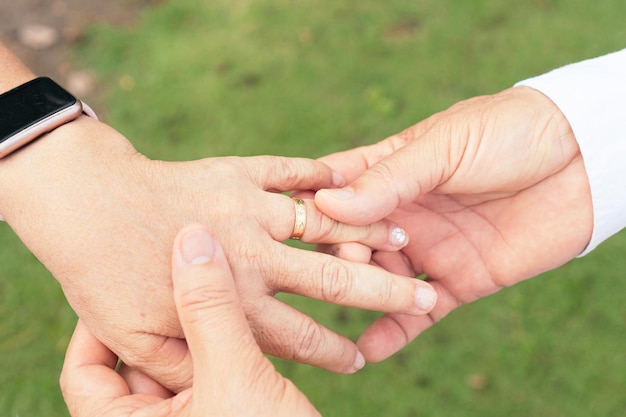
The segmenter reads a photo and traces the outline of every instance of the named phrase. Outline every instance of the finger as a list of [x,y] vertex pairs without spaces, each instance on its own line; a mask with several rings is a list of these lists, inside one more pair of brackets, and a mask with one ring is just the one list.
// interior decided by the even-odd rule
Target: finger
[[295,412],[299,415],[319,415],[307,399],[291,384],[281,377],[262,353],[253,336],[239,300],[232,274],[222,249],[216,239],[203,225],[192,225],[183,229],[176,237],[172,259],[172,270],[175,303],[184,333],[194,357],[194,370],[193,405],[204,415],[259,415],[288,416]]
[[313,200],[315,196],[315,192],[310,190],[305,190],[307,191],[295,191],[289,194],[292,198],[308,199]]
[[88,410],[97,410],[101,404],[106,404],[113,398],[129,395],[129,390],[124,380],[114,371],[117,363],[117,356],[96,339],[83,323],[79,321],[69,344],[60,378],[60,385],[64,399],[72,415],[89,415],[93,414]]
[[336,373],[351,374],[359,370],[365,365],[365,361],[353,341],[326,328],[305,314],[274,298],[267,296],[263,303],[259,303],[256,311],[248,315],[256,339],[265,353],[285,359],[316,366]]
[[450,174],[451,161],[458,152],[451,152],[451,142],[446,139],[446,135],[430,130],[369,168],[357,179],[344,188],[318,190],[315,200],[316,204],[326,215],[343,222],[358,225],[368,224],[386,217],[395,209],[413,200],[420,195],[430,191],[447,180]]
[[362,263],[366,264],[370,262],[372,257],[372,251],[370,247],[356,242],[348,242],[329,245],[317,245],[316,250],[321,253],[325,253],[337,257],[346,261]]
[[432,326],[434,320],[429,316],[416,316],[397,314],[385,314],[379,318],[368,327],[358,339],[357,345],[368,362],[379,362],[386,359],[400,350],[412,341],[422,332]]
[[358,339],[357,344],[367,361],[376,362],[382,361],[397,352],[413,340],[424,331],[443,318],[452,311],[459,307],[462,303],[450,294],[443,286],[435,282],[434,285],[439,295],[435,308],[427,315],[420,316],[400,314],[385,314],[370,325]]
[[372,254],[372,261],[382,268],[393,274],[410,277],[416,277],[419,275],[412,264],[409,258],[402,252],[385,252],[379,251]]
[[257,157],[247,158],[247,165],[250,172],[250,177],[257,182],[259,186],[265,190],[272,190],[281,192],[285,191],[302,190],[316,190],[322,188],[330,188],[339,187],[345,185],[345,179],[339,174],[331,169],[326,165],[320,162],[314,160],[302,158],[290,158],[274,156],[255,156]]
[[154,380],[171,392],[178,393],[192,386],[193,375],[193,365],[191,356],[186,342],[181,339],[145,333],[139,333],[126,338],[124,347],[117,352],[123,362],[143,373]]
[[[307,243],[324,243],[328,244],[344,242],[359,242],[377,250],[394,251],[400,249],[408,244],[409,238],[406,232],[393,222],[385,220],[362,226],[357,226],[341,223],[323,214],[316,206],[313,200],[304,200],[304,224],[304,231],[300,239]],[[266,228],[275,240],[283,241],[288,239],[294,235],[297,216],[297,210],[294,200],[278,194],[273,196],[273,202],[272,209],[259,214]]]
[[275,267],[266,272],[265,280],[273,290],[293,293],[336,304],[378,311],[419,315],[428,313],[434,306],[437,298],[436,293],[429,283],[411,278],[395,275],[373,265],[349,262],[319,253],[282,246],[282,256],[277,257]]
[[165,399],[172,397],[173,393],[144,373],[136,368],[130,367],[123,363],[117,367],[118,368],[117,372],[125,381],[129,389],[132,394],[147,394]]
[[349,184],[358,178],[362,173],[381,160],[387,157],[402,147],[411,139],[412,135],[407,135],[405,131],[390,137],[373,145],[363,146],[348,150],[331,154],[318,158],[318,161],[322,162],[341,175],[346,181]]
[[203,225],[192,225],[184,228],[175,239],[172,269],[175,302],[183,330],[194,359],[194,371],[203,377],[197,382],[212,390],[223,385],[225,380],[233,378],[232,372],[243,372],[247,369],[254,369],[259,365],[254,363],[265,360],[253,337],[238,298],[230,269],[222,249],[216,239]]

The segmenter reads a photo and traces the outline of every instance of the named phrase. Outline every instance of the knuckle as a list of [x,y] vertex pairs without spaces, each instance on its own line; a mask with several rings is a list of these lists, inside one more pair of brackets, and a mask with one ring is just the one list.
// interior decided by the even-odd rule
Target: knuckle
[[275,164],[279,177],[282,178],[283,182],[287,188],[294,186],[302,181],[304,173],[300,168],[290,160],[286,158],[276,158]]
[[311,216],[313,221],[311,223],[316,224],[312,228],[311,232],[313,232],[317,242],[334,243],[336,238],[340,231],[340,223],[326,216],[320,212],[316,211]]
[[394,189],[396,185],[395,176],[396,170],[392,160],[389,159],[381,163],[376,164],[368,171],[368,175],[370,175],[386,189]]
[[140,369],[145,369],[150,367],[158,356],[165,342],[165,339],[147,339],[143,338],[144,334],[137,334],[133,336],[131,344],[118,353],[120,359],[128,366]]
[[320,324],[307,318],[305,319],[300,327],[293,350],[293,359],[300,362],[308,363],[312,361],[319,351],[322,345],[323,332]]
[[348,299],[351,295],[354,283],[354,278],[352,273],[347,265],[336,259],[331,258],[322,266],[321,275],[321,284],[322,300],[333,303],[340,303]]
[[255,251],[253,257],[239,259],[247,259],[247,262],[251,262],[251,266],[247,271],[248,275],[253,274],[262,278],[246,284],[246,287],[250,289],[254,288],[260,294],[272,295],[290,288],[298,282],[290,271],[288,261],[285,257],[284,252],[272,252],[273,256],[267,256],[268,251],[264,256]]
[[123,361],[123,365],[130,368],[134,368],[150,376],[165,387],[171,390],[179,390],[191,386],[192,376],[192,371],[186,372],[185,355],[165,355],[162,353],[168,351],[167,345],[170,343],[171,339],[167,337],[158,337],[160,338],[149,337],[145,334],[141,333],[134,336],[132,345],[124,348],[119,354],[119,358]]
[[235,172],[239,170],[242,163],[243,158],[239,157],[232,156],[228,157],[212,158],[206,162],[208,167],[213,174],[219,173],[223,174]]
[[58,381],[61,392],[65,394],[69,393],[70,381],[68,376],[67,373],[68,372],[65,366],[64,366],[61,371]]
[[180,294],[178,298],[179,307],[188,320],[192,322],[202,320],[208,317],[215,315],[216,311],[236,304],[236,297],[233,291],[229,289],[220,288],[210,285],[204,285]]
[[383,311],[387,310],[390,305],[394,303],[394,301],[401,300],[402,298],[395,297],[398,291],[396,289],[397,286],[395,281],[392,279],[387,279],[389,280],[384,280],[380,289],[378,296],[378,300],[380,307]]

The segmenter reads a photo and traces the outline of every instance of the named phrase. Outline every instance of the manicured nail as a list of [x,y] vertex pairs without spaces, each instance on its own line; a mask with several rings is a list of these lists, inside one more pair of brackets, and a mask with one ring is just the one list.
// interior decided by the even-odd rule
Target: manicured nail
[[404,247],[408,242],[408,235],[404,229],[398,226],[393,226],[390,231],[390,243],[395,246]]
[[363,368],[365,366],[366,362],[364,357],[360,351],[358,351],[353,365],[354,369],[358,371],[359,370]]
[[415,295],[415,304],[420,310],[429,311],[433,308],[436,302],[437,298],[437,294],[432,288],[419,286],[416,290]]
[[338,187],[342,187],[344,186],[346,182],[343,176],[337,172],[333,171],[332,174],[332,182],[333,186]]
[[352,198],[354,195],[354,190],[350,187],[345,187],[343,188],[333,189],[329,189],[323,190],[327,193],[332,197],[333,197],[340,200],[346,200]]
[[181,257],[184,262],[191,265],[196,265],[209,262],[215,256],[216,243],[214,237],[207,231],[203,229],[196,229],[187,233],[181,238],[180,249]]

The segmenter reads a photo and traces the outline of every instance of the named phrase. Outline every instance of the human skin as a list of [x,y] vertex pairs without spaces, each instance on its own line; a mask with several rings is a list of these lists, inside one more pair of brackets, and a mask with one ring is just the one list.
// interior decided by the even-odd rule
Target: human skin
[[193,359],[194,379],[193,386],[176,395],[171,394],[141,373],[126,374],[126,379],[116,371],[117,356],[92,336],[84,325],[79,322],[69,346],[61,377],[61,388],[72,417],[106,417],[141,416],[158,417],[173,416],[202,417],[206,416],[261,417],[311,417],[320,415],[301,392],[288,380],[282,377],[258,347],[246,320],[226,257],[217,240],[205,226],[195,224],[186,227],[176,236],[172,258],[172,278],[175,304]]
[[[0,161],[0,212],[12,229],[60,283],[70,304],[91,332],[130,365],[141,369],[175,392],[189,386],[192,376],[191,361],[173,303],[169,261],[172,241],[180,227],[196,221],[210,226],[227,250],[244,309],[257,340],[266,353],[344,373],[352,373],[363,365],[363,358],[354,342],[321,326],[311,318],[273,298],[277,292],[289,292],[344,305],[388,312],[426,314],[435,301],[429,285],[370,266],[344,261],[323,254],[293,248],[281,243],[291,235],[295,218],[293,201],[281,191],[339,186],[344,180],[321,162],[265,156],[246,158],[211,158],[186,162],[153,161],[138,153],[124,136],[102,122],[83,116],[42,137]],[[405,243],[391,240],[395,226],[386,221],[363,227],[344,226],[323,216],[310,200],[307,204],[308,222],[302,241],[310,242],[358,241],[378,249],[397,250]],[[0,46],[0,90],[5,91],[35,77],[7,50]]]
[[327,156],[319,159],[343,175],[351,185],[340,189],[318,191],[315,196],[317,207],[335,219],[357,225],[384,219],[395,222],[405,229],[411,238],[409,244],[398,253],[372,252],[359,244],[341,245],[327,249],[344,258],[377,264],[392,272],[408,276],[425,275],[438,293],[438,303],[428,315],[416,317],[400,314],[387,314],[370,326],[359,339],[358,345],[368,361],[379,361],[393,354],[454,309],[563,264],[581,253],[589,242],[593,225],[591,193],[581,154],[569,123],[559,109],[542,93],[527,87],[515,87],[490,96],[476,97],[459,103],[377,144]]

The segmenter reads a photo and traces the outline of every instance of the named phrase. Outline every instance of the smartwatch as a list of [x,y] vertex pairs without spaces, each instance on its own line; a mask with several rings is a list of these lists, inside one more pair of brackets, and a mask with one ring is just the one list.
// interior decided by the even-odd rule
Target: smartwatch
[[49,78],[45,77],[39,77],[0,95],[0,159],[10,154],[48,132],[79,117],[83,112],[97,120],[96,114],[90,108]]

